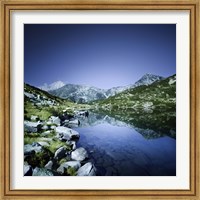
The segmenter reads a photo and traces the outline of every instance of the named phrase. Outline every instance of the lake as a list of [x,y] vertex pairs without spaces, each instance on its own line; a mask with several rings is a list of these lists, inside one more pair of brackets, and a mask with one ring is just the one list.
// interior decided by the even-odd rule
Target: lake
[[135,125],[120,120],[105,114],[96,114],[90,112],[88,117],[79,117],[80,122],[80,126],[75,128],[80,134],[80,138],[77,145],[85,148],[89,154],[89,160],[94,164],[97,169],[97,175],[100,176],[176,176],[176,139],[168,134],[169,130],[163,131],[163,134],[157,132],[151,129],[133,126]]

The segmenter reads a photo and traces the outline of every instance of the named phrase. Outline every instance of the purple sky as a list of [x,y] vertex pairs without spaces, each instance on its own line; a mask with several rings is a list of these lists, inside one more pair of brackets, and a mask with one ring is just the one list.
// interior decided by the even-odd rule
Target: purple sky
[[146,73],[150,73],[167,77],[176,73],[176,24],[153,24],[149,25],[145,24],[141,25],[131,24],[73,24],[53,24],[49,25],[45,24],[26,24],[24,27],[24,77],[25,82],[35,86],[39,86],[45,83],[51,83],[60,80],[66,83],[83,84],[95,86],[101,88],[110,88],[114,86],[120,86],[132,84],[140,78]]

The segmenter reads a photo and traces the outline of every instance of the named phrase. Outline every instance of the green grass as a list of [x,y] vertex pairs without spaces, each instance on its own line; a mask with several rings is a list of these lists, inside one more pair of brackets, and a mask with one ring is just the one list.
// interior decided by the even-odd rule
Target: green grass
[[66,170],[67,174],[71,176],[76,176],[77,174],[76,170],[72,167],[69,166]]

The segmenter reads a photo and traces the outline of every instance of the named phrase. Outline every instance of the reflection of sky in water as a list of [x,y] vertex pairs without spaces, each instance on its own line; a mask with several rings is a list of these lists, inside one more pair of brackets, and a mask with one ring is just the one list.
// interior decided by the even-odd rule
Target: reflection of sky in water
[[163,137],[155,139],[146,139],[140,134],[133,129],[128,127],[121,127],[112,125],[105,122],[105,123],[92,126],[76,128],[79,132],[81,137],[78,143],[78,145],[86,148],[90,153],[90,157],[92,161],[99,170],[100,175],[122,175],[144,176],[149,175],[172,176],[176,175],[176,140],[169,137]]

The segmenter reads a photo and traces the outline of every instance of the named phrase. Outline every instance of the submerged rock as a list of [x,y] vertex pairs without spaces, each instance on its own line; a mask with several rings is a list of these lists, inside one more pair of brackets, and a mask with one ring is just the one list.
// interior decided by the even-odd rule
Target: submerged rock
[[81,161],[86,160],[84,159],[88,158],[88,156],[87,151],[83,148],[81,147],[77,149],[71,153],[71,156],[72,160]]
[[80,123],[81,122],[77,119],[73,119],[75,120],[71,120],[67,123],[72,124],[79,125]]
[[36,167],[33,171],[33,174],[31,175],[36,176],[54,176],[54,174],[49,170],[44,168],[40,168]]
[[78,169],[77,174],[77,176],[95,176],[96,174],[96,169],[92,163],[90,162],[87,163]]

